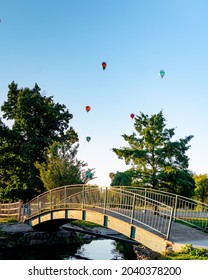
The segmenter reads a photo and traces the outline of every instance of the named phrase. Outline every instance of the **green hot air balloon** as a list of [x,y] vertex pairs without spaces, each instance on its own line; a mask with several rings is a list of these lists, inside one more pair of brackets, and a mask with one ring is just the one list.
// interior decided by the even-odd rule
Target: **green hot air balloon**
[[87,136],[86,139],[88,142],[92,139],[91,138],[90,136]]
[[162,79],[165,75],[165,71],[164,70],[160,70],[160,75]]
[[87,179],[92,179],[92,173],[90,171],[86,171],[86,173],[85,174]]

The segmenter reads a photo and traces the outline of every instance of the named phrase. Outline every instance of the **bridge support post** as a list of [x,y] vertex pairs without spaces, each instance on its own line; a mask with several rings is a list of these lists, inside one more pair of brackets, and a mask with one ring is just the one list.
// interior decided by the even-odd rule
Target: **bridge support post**
[[108,225],[108,216],[104,215],[104,222],[103,224],[106,228]]
[[130,238],[134,239],[136,234],[136,228],[133,226],[131,227]]

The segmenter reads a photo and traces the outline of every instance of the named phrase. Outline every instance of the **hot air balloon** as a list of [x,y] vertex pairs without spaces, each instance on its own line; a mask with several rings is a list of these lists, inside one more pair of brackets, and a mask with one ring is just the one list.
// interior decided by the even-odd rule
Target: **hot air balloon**
[[115,175],[115,173],[111,172],[110,171],[109,176],[112,181]]
[[164,70],[160,70],[160,74],[161,78],[163,78],[165,74],[165,71]]
[[88,113],[91,109],[91,107],[90,106],[86,106],[85,108]]
[[133,113],[129,115],[131,116],[130,117],[133,119],[135,115]]
[[102,62],[102,64],[101,64],[104,71],[107,65],[107,63],[106,62]]
[[92,179],[92,173],[90,171],[86,171],[86,173],[85,174],[87,179]]
[[92,139],[91,138],[90,136],[87,136],[86,139],[88,142]]

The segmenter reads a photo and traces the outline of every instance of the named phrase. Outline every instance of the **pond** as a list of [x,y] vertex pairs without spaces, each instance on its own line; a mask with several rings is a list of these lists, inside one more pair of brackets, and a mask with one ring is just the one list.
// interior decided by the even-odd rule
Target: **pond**
[[49,248],[40,247],[35,249],[30,248],[26,250],[7,250],[3,252],[0,252],[0,259],[5,260],[76,260],[80,259],[95,260],[123,260],[121,259],[131,260],[136,259],[136,255],[133,250],[133,245],[127,242],[115,241],[111,239],[98,238],[93,240],[88,244],[78,245],[73,244],[73,245],[54,247],[49,249]]
[[[120,242],[108,239],[96,239],[89,243],[90,244],[85,244],[80,247],[77,251],[75,255],[68,258],[69,259],[79,259],[81,258],[95,260],[108,260],[135,259],[136,257],[135,253],[133,251],[133,247],[131,244],[127,244],[123,242]],[[131,252],[129,255],[129,251]]]

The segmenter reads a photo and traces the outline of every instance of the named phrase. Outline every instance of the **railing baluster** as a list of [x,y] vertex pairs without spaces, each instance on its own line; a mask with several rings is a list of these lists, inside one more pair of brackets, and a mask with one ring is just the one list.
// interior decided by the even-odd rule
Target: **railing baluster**
[[131,218],[130,222],[132,225],[133,221],[134,215],[135,206],[135,203],[136,197],[134,192],[133,198],[132,207]]
[[105,193],[104,202],[104,206],[103,213],[106,214],[106,210],[107,198],[107,188],[106,186]]
[[52,209],[52,191],[51,189],[49,193],[50,195],[50,212]]
[[146,212],[146,205],[147,193],[147,189],[145,187],[145,191],[144,204],[144,210],[143,210],[145,214]]
[[86,208],[85,207],[85,185],[83,185],[82,196],[82,209]]
[[178,199],[178,195],[175,196],[175,201],[173,213],[173,220],[175,221],[176,220],[177,210]]
[[65,185],[64,190],[64,205],[65,203],[64,207],[67,208],[67,190]]

